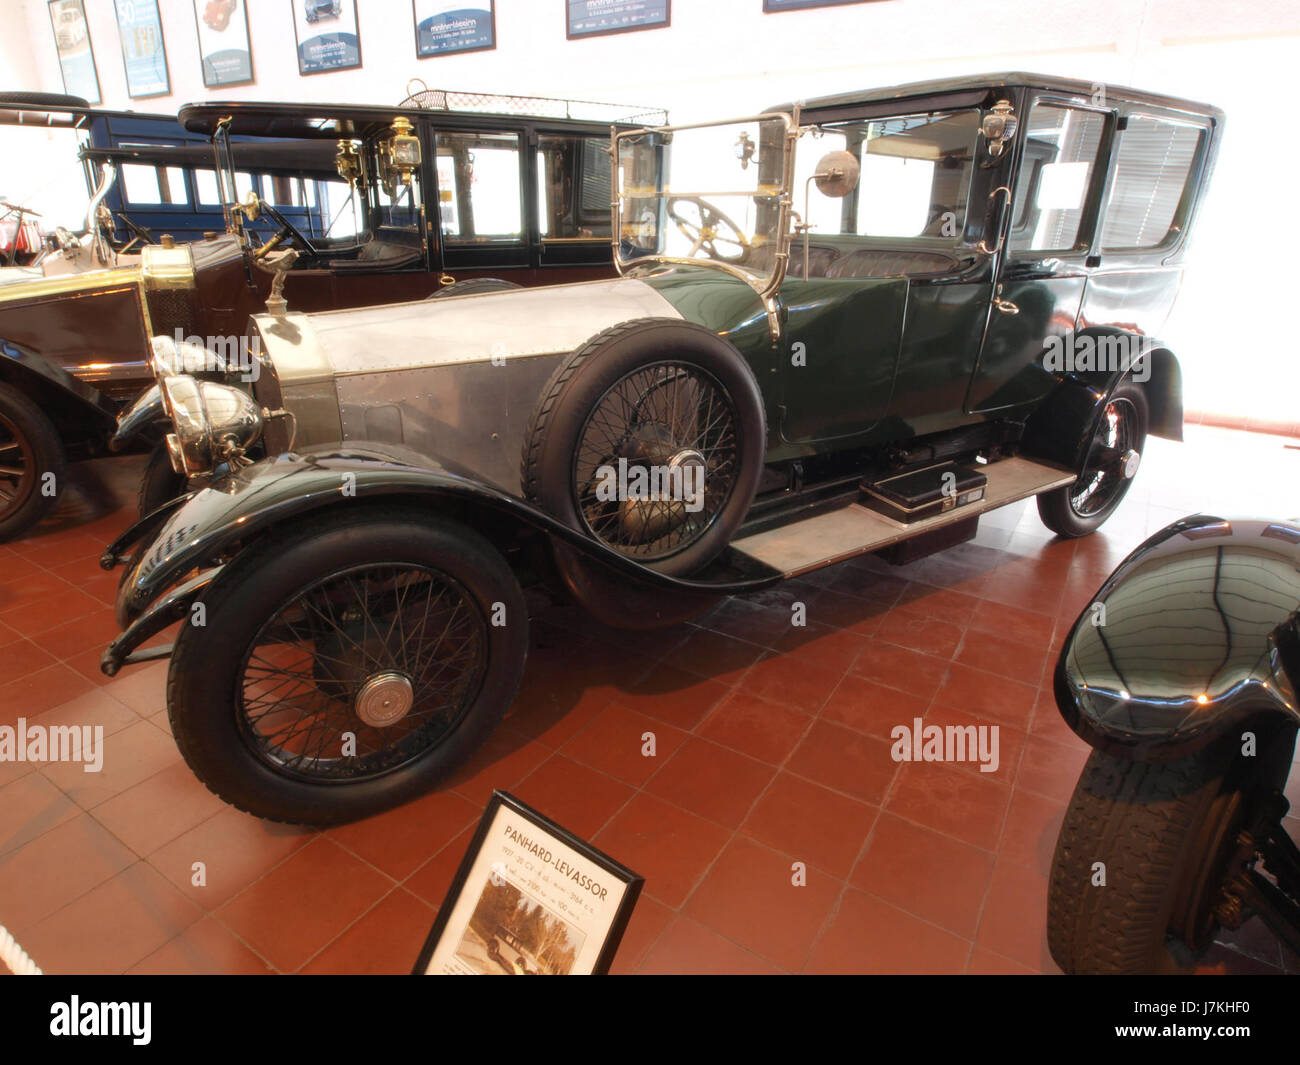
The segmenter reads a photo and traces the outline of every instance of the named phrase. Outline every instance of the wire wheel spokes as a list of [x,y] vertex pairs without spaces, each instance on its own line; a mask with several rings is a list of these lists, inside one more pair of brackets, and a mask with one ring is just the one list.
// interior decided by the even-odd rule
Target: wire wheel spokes
[[26,499],[32,490],[35,475],[34,462],[30,446],[15,424],[0,414],[0,514],[10,510]]
[[730,499],[740,470],[736,410],[727,391],[710,375],[693,364],[662,362],[642,367],[617,380],[593,406],[579,435],[572,470],[573,500],[589,533],[620,552],[645,560],[661,559],[686,547],[707,530]]
[[241,732],[255,754],[280,772],[315,782],[352,782],[391,771],[444,742],[472,708],[486,675],[488,639],[484,615],[470,594],[447,574],[414,564],[357,567],[329,575],[296,595],[265,622],[249,646],[241,671],[238,709]]
[[1126,482],[1123,466],[1123,457],[1136,444],[1137,410],[1127,398],[1117,398],[1108,403],[1090,446],[1089,456],[1084,471],[1070,495],[1071,508],[1081,517],[1090,517],[1107,510],[1115,504],[1123,493]]

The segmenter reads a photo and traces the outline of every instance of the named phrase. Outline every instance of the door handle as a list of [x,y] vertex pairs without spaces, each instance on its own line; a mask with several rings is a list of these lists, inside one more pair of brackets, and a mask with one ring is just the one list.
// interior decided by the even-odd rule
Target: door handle
[[994,306],[1000,313],[1011,316],[1019,315],[1020,311],[1020,307],[1013,302],[996,296],[992,301]]

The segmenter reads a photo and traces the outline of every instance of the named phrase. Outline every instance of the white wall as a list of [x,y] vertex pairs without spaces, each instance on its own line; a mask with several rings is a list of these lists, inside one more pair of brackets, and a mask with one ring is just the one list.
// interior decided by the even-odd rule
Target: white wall
[[[675,0],[669,29],[574,41],[565,40],[564,0],[497,0],[497,50],[417,61],[409,0],[358,0],[363,68],[302,78],[297,74],[290,0],[248,0],[255,84],[216,90],[202,87],[192,0],[160,0],[173,93],[135,103],[127,99],[112,0],[85,0],[105,106],[170,112],[185,101],[209,98],[397,102],[409,77],[420,77],[432,87],[569,97],[666,106],[676,121],[731,116],[785,100],[943,75],[1023,68],[1163,91],[1211,101],[1228,111],[1228,130],[1213,188],[1199,224],[1182,299],[1166,332],[1183,357],[1189,405],[1228,413],[1294,419],[1300,390],[1300,352],[1270,313],[1295,299],[1274,245],[1285,238],[1298,157],[1288,84],[1300,52],[1300,2],[1263,0],[1228,5],[1219,0],[891,0],[764,16],[761,0]],[[62,91],[45,0],[0,0],[0,87]],[[6,153],[0,141],[0,191],[5,188]]]

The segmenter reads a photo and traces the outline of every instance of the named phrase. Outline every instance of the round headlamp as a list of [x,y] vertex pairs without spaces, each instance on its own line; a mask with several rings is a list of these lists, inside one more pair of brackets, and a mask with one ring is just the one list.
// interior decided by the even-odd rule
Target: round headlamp
[[260,435],[262,427],[261,412],[255,401],[244,391],[215,382],[199,380],[185,374],[161,375],[159,382],[163,404],[174,430],[166,436],[166,444],[173,469],[179,474],[189,476],[207,472],[222,462],[237,462]]

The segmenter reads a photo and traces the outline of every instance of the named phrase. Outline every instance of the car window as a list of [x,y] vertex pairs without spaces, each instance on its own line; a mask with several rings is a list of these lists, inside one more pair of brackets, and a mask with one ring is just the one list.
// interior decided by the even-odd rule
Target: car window
[[439,209],[444,239],[450,243],[505,241],[522,239],[521,168],[520,142],[517,135],[488,133],[449,134],[441,133],[436,138],[436,165],[439,188]]
[[149,205],[169,204],[187,205],[189,201],[183,169],[175,167],[156,167],[142,164],[124,163],[121,168],[127,203]]
[[221,199],[215,171],[210,169],[195,169],[194,174],[197,200],[200,205],[210,205],[221,206]]
[[840,201],[817,195],[815,188],[807,204],[813,234],[836,233],[894,240],[937,238],[958,244],[965,227],[970,182],[979,129],[980,113],[972,109],[829,124],[818,129],[816,138],[801,140],[796,171],[796,195],[802,204],[804,184],[825,152],[843,149],[858,157],[861,168],[857,190]]
[[1121,134],[1101,238],[1102,249],[1148,248],[1161,245],[1171,238],[1176,215],[1205,134],[1201,128],[1133,115]]
[[1076,247],[1105,124],[1103,113],[1044,103],[1035,103],[1028,116],[1025,148],[1014,197],[1017,206],[1013,218],[1010,243],[1011,251],[1070,251]]
[[[332,180],[315,182],[320,207],[319,214],[323,228],[322,237],[334,239],[355,237],[363,227],[363,204],[353,188],[347,182]],[[312,212],[313,218],[318,213]]]
[[570,135],[543,135],[538,138],[537,163],[538,184],[537,201],[540,234],[549,239],[608,239],[610,232],[611,167],[604,138]]

